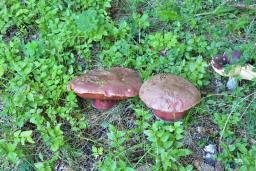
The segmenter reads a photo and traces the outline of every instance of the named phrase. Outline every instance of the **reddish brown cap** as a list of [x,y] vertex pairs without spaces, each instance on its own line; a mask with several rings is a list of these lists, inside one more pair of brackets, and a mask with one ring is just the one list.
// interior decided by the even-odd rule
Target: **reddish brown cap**
[[150,108],[161,111],[166,112],[183,112],[187,110],[195,105],[200,101],[201,97],[200,93],[194,85],[193,85],[188,81],[181,77],[169,74],[159,74],[154,76],[150,79],[144,82],[140,90],[139,95],[142,101]]
[[108,70],[93,70],[83,75],[72,80],[68,85],[68,89],[73,91],[79,96],[86,99],[112,100],[120,100],[125,99],[131,97],[137,96],[142,83],[139,75],[133,70],[127,68],[115,67]]

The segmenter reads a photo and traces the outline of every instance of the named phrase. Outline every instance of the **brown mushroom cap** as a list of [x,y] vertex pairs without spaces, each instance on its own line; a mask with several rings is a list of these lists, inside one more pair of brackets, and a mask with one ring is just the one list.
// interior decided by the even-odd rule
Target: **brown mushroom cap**
[[68,89],[73,91],[79,96],[83,98],[89,99],[110,100],[120,100],[125,99],[131,97],[137,96],[141,85],[142,84],[140,76],[133,70],[127,68],[115,67],[108,70],[93,70],[88,72],[83,75],[72,80],[68,85]]
[[142,101],[150,108],[161,111],[166,112],[183,112],[187,110],[195,105],[200,101],[201,97],[200,93],[195,86],[188,81],[181,77],[176,76],[171,74],[159,74],[154,76],[150,79],[144,82],[140,90],[139,95]]

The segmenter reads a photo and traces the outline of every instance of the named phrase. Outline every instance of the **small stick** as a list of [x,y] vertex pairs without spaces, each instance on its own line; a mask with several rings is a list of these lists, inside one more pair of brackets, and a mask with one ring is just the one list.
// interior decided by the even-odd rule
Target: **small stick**
[[251,5],[237,4],[232,4],[231,6],[235,8],[237,8],[247,10],[256,10],[256,4]]

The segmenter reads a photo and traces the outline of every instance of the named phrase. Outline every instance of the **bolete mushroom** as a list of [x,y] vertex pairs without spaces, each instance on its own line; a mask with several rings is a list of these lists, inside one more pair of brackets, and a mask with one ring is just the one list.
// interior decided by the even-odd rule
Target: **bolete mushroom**
[[187,110],[194,106],[199,102],[201,98],[201,94],[193,84],[181,77],[170,74],[158,74],[143,83],[140,90],[139,95],[141,99],[148,107],[152,109],[155,116],[163,120],[168,121],[175,121],[181,119],[185,114]]
[[118,100],[121,100],[136,96],[137,96],[142,83],[139,75],[133,70],[127,68],[116,67],[106,70],[93,70],[78,77],[71,81],[68,85],[68,90],[73,90],[76,94],[82,98],[87,99],[92,99],[94,103],[92,103],[95,108],[103,111],[111,108],[115,105]]

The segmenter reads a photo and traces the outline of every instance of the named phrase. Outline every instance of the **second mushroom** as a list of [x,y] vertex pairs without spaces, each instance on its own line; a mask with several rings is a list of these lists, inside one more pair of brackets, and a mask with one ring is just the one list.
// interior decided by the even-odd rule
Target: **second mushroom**
[[140,90],[139,95],[141,99],[149,108],[153,109],[155,116],[163,120],[168,121],[175,121],[181,119],[185,114],[187,110],[194,106],[199,102],[201,98],[201,94],[193,84],[181,77],[170,74],[158,74],[143,83]]

